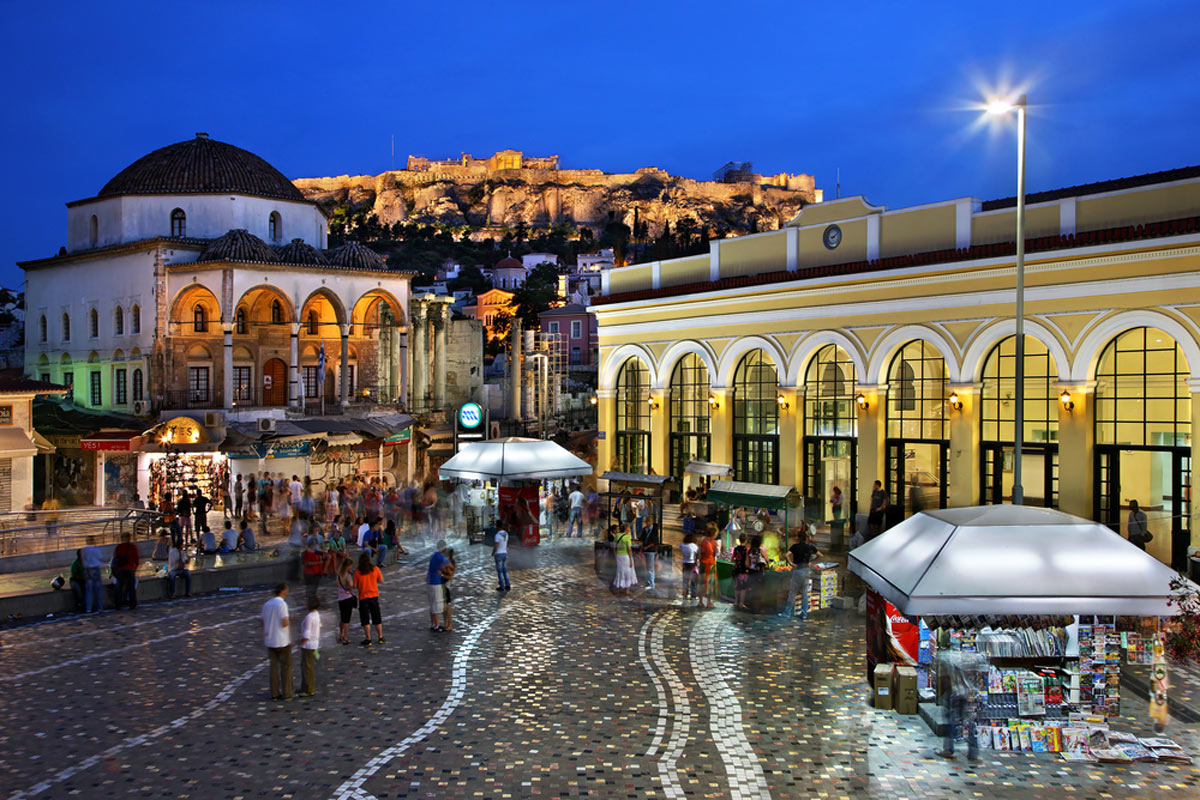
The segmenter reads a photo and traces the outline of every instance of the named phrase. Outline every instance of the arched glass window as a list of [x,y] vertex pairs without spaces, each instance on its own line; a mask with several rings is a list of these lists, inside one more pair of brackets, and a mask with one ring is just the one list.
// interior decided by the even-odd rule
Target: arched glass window
[[89,246],[93,248],[97,246],[98,242],[98,218],[95,214],[90,217],[89,228]]
[[689,352],[679,360],[673,369],[668,391],[670,438],[670,474],[681,479],[688,462],[695,460],[710,461],[711,408],[710,399],[710,377],[706,366],[699,356]]
[[272,211],[269,217],[269,237],[271,241],[276,242],[280,241],[281,237],[281,218],[279,213]]
[[140,306],[135,304],[131,309],[131,332],[134,334],[140,334],[141,325],[140,324]]
[[854,363],[843,349],[831,343],[821,348],[809,363],[805,378],[805,397],[806,435],[811,436],[856,436],[858,412],[854,400],[854,388],[856,384],[856,375]]
[[245,335],[247,331],[246,311],[243,307],[239,307],[235,314],[235,332],[240,335]]
[[1187,384],[1189,368],[1182,350],[1169,334],[1154,328],[1136,328],[1121,333],[1107,345],[1101,355],[1096,373],[1095,442],[1099,445],[1119,445],[1157,447],[1185,447],[1191,444],[1190,393]]
[[143,373],[141,369],[133,369],[132,382],[132,399],[136,402],[144,400],[144,392]]
[[176,208],[171,213],[170,219],[171,229],[171,236],[182,237],[186,235],[186,214],[182,209]]
[[124,312],[121,307],[117,306],[114,312],[114,333],[117,335],[124,335]]
[[307,333],[314,336],[318,334],[318,318],[315,310],[310,310],[308,314],[307,323]]
[[[1016,336],[1009,336],[994,347],[985,360],[980,398],[981,437],[984,442],[1015,442],[1015,400]],[[1027,336],[1025,345],[1024,392],[1024,443],[1044,443],[1058,441],[1058,393],[1056,389],[1057,371],[1054,359],[1044,344],[1035,337]]]
[[913,340],[904,345],[893,359],[890,367],[888,388],[889,410],[887,422],[889,438],[915,440],[942,440],[948,436],[946,373],[944,359],[935,347],[922,340]]
[[46,317],[42,315],[39,320],[39,338],[41,342],[46,342],[48,339],[48,327]]
[[202,305],[198,304],[193,308],[193,322],[194,332],[198,333],[203,332],[207,332],[207,317],[205,309]]
[[[1022,485],[1024,504],[1058,507],[1058,412],[1057,371],[1053,357],[1043,343],[1035,337],[1026,336],[1024,359]],[[1016,336],[1010,336],[998,343],[985,358],[980,396],[981,444],[981,502],[988,505],[1012,501],[1014,486],[1016,387]]]
[[283,311],[281,303],[277,299],[272,301],[271,308],[271,319],[272,323],[278,324],[283,322]]
[[98,338],[99,334],[99,317],[97,309],[91,309],[89,312],[89,338]]
[[752,350],[744,356],[735,371],[733,391],[733,420],[734,474],[736,480],[777,485],[779,478],[779,428],[778,381],[775,367],[762,350]]
[[616,469],[624,472],[643,473],[647,471],[650,434],[649,382],[648,371],[643,363],[637,358],[630,358],[623,365],[617,379],[616,408]]
[[71,339],[71,327],[69,314],[63,312],[61,321],[62,333],[62,340],[69,342]]

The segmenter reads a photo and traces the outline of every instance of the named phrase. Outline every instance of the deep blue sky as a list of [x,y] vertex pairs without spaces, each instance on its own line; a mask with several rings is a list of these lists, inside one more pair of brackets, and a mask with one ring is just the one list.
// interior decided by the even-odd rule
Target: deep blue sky
[[1015,149],[1012,130],[977,126],[970,106],[990,83],[1029,84],[1030,104],[1029,191],[1034,191],[1200,163],[1200,25],[1194,1],[978,3],[651,2],[505,3],[438,2],[284,3],[5,3],[0,42],[0,74],[5,75],[0,150],[6,155],[0,226],[0,285],[21,284],[15,261],[51,255],[65,242],[66,202],[94,195],[112,175],[148,151],[202,131],[260,154],[290,177],[375,173],[391,167],[390,140],[394,133],[397,166],[409,152],[437,157],[513,147],[531,154],[558,153],[564,165],[623,172],[650,165],[701,178],[729,160],[752,160],[758,172],[811,172],[831,199],[839,166],[843,191],[893,208],[967,195],[987,199],[1014,194]]

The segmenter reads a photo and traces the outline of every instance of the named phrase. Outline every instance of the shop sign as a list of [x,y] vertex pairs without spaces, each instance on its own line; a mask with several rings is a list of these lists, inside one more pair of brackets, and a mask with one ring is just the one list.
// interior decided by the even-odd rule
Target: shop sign
[[87,451],[131,451],[131,440],[82,439],[81,442],[81,449]]
[[176,444],[206,443],[209,441],[207,432],[201,424],[189,417],[181,416],[172,419],[158,426],[155,432],[155,438],[160,442],[167,445]]
[[253,443],[249,445],[250,451],[235,451],[228,454],[229,458],[252,458],[263,459],[297,457],[306,457],[311,455],[311,441],[298,441],[291,442]]
[[13,405],[0,405],[0,425],[13,425]]
[[479,427],[483,423],[484,419],[483,409],[478,403],[472,402],[468,402],[459,407],[458,417],[459,427],[465,430],[473,430]]
[[384,444],[399,444],[411,442],[412,432],[412,428],[407,428],[397,433],[391,435],[384,439]]

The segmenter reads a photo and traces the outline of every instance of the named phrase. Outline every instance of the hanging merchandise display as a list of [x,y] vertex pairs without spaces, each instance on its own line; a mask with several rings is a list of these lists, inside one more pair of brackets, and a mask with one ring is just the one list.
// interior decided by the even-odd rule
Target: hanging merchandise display
[[149,463],[149,485],[150,497],[157,501],[167,493],[173,498],[178,498],[181,492],[197,489],[212,501],[213,508],[221,508],[222,488],[229,484],[229,463],[222,454],[206,453],[192,454],[170,453]]

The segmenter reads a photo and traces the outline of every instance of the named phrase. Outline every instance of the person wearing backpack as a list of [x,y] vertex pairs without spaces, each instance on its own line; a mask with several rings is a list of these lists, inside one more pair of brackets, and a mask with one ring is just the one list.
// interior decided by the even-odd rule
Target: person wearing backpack
[[1129,514],[1127,522],[1127,530],[1128,540],[1142,550],[1146,551],[1146,545],[1154,538],[1148,530],[1148,523],[1146,513],[1140,509],[1139,501],[1134,499],[1129,501]]
[[746,594],[749,587],[750,570],[749,563],[749,550],[745,533],[738,535],[738,545],[734,548],[732,557],[733,561],[732,569],[734,581],[735,609],[747,608],[745,601]]

